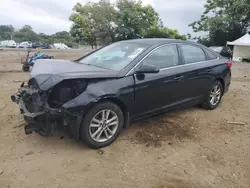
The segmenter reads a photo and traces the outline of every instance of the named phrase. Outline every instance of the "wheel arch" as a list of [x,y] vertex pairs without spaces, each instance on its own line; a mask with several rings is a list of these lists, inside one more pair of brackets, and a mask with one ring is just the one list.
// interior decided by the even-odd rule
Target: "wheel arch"
[[101,98],[96,104],[104,102],[111,102],[115,104],[120,107],[123,113],[124,117],[124,123],[123,128],[127,128],[129,125],[129,121],[130,117],[128,109],[124,102],[122,101],[118,98],[113,96],[114,97],[109,97]]
[[221,78],[217,78],[216,81],[219,81],[222,85],[223,89],[222,87],[223,90],[223,94],[224,93],[225,87],[225,83],[224,79],[220,77]]

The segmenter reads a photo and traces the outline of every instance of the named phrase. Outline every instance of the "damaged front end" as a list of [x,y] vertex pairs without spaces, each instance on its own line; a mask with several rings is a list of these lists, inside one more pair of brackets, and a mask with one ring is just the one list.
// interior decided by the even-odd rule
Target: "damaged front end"
[[17,93],[16,93],[11,96],[12,101],[17,103],[19,105],[21,113],[24,115],[24,118],[28,124],[25,127],[25,133],[30,134],[35,131],[36,132],[43,136],[48,136],[51,134],[53,126],[58,124],[68,126],[70,131],[77,140],[78,138],[78,130],[80,126],[82,115],[79,111],[76,112],[63,108],[63,104],[64,104],[73,99],[82,93],[86,89],[87,85],[87,81],[84,79],[75,79],[63,80],[47,90],[42,90],[38,85],[35,78],[31,78],[27,84],[22,84]]

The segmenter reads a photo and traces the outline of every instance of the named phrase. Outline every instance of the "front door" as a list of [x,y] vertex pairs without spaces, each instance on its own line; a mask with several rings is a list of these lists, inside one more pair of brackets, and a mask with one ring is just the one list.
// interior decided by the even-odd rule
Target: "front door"
[[176,45],[165,45],[155,49],[150,53],[145,58],[140,64],[138,68],[143,64],[147,64],[155,66],[160,70],[159,73],[134,74],[135,84],[135,99],[131,116],[135,118],[149,114],[155,111],[161,110],[176,103],[182,100],[183,93],[182,88],[185,83],[185,79],[179,66],[180,64],[178,51]]

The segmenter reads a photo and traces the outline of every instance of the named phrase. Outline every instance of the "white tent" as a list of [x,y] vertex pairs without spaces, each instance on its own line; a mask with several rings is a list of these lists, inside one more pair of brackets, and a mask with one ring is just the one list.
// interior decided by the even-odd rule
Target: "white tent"
[[247,32],[247,34],[236,40],[232,42],[227,42],[227,45],[232,45],[234,46],[233,53],[233,60],[237,61],[241,61],[243,59],[250,59],[250,36]]

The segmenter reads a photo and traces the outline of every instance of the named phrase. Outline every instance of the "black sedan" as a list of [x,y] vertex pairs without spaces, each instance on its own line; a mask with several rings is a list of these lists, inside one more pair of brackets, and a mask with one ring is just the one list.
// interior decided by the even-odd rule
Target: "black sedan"
[[231,70],[232,62],[209,49],[196,43],[178,40],[158,39],[139,39],[119,42],[115,43],[91,53],[75,61],[59,60],[37,60],[31,72],[31,77],[28,83],[23,83],[18,92],[11,96],[12,100],[19,104],[21,112],[28,124],[25,128],[26,135],[35,131],[44,136],[50,135],[55,122],[68,128],[74,137],[81,140],[91,148],[98,148],[106,146],[115,141],[121,131],[134,121],[153,115],[178,108],[195,105],[200,105],[206,109],[213,110],[218,106],[224,94],[228,91],[231,79]]

